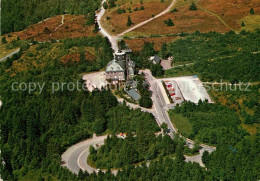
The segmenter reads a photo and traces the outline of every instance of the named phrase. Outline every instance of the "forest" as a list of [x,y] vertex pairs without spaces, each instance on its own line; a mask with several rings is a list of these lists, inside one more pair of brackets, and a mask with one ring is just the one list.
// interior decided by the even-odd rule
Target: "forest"
[[[207,169],[200,167],[198,163],[184,162],[183,157],[183,151],[184,149],[183,144],[178,144],[175,148],[176,155],[174,159],[168,157],[164,158],[161,156],[156,160],[149,160],[149,167],[143,163],[140,165],[126,165],[120,170],[116,176],[112,175],[110,168],[107,173],[92,174],[90,175],[85,172],[79,172],[79,180],[94,180],[98,179],[109,180],[136,180],[140,179],[147,180],[192,180],[196,181],[209,180],[234,180],[238,181],[251,180],[258,180],[260,177],[259,173],[260,169],[259,165],[260,159],[260,135],[258,134],[253,137],[245,136],[240,141],[236,140],[235,142],[231,139],[222,139],[220,143],[218,143],[217,150],[210,154],[206,151],[202,156],[202,160]],[[113,149],[108,145],[115,145],[116,146],[126,141],[120,140],[114,141],[111,137],[109,141],[103,148],[106,156],[106,150]],[[99,150],[92,149],[94,155],[99,154]],[[71,176],[70,180],[77,180],[76,178]],[[113,157],[115,162],[118,159]],[[117,151],[117,156],[119,156]]]
[[[155,134],[154,130],[144,130],[146,131],[141,131],[136,134],[130,134],[124,139],[113,136],[106,139],[105,144],[96,150],[93,146],[90,150],[90,155],[87,162],[97,168],[112,169],[117,169],[131,165],[136,164],[140,165],[143,163],[150,163],[150,162],[160,158],[170,158],[183,157],[183,154],[198,154],[200,147],[199,145],[195,145],[194,149],[190,149],[185,145],[185,141],[177,136],[173,140],[169,135],[160,133]],[[182,149],[180,153],[180,146]]]
[[[174,57],[174,63],[186,62],[195,63],[194,66],[188,66],[193,70],[190,72],[196,72],[201,75],[202,81],[221,81],[219,80],[227,81],[235,83],[241,81],[247,82],[252,81],[258,81],[259,77],[260,77],[259,72],[260,67],[259,60],[260,56],[259,52],[260,30],[256,30],[255,32],[249,32],[243,31],[239,33],[241,34],[236,34],[232,31],[225,34],[221,34],[216,32],[204,33],[196,32],[181,39],[179,39],[172,43],[169,43],[167,49],[167,54]],[[166,49],[161,49],[164,51]]]
[[[141,132],[153,132],[160,131],[160,130],[152,114],[143,112],[139,109],[134,110],[129,108],[124,105],[120,105],[112,109],[107,113],[108,119],[108,121],[107,126],[109,130],[113,131],[113,133],[117,133],[120,132],[132,134],[133,133],[137,134]],[[131,118],[136,118],[134,119]]]
[[[134,164],[144,162],[155,159],[160,155],[161,157],[168,156],[173,156],[178,142],[173,140],[167,135],[162,137],[162,135],[156,137],[154,133],[150,131],[151,132],[140,132],[135,135],[129,135],[124,139],[119,139],[113,136],[105,141],[105,145],[98,149],[99,150],[92,149],[91,154],[88,158],[88,162],[92,164],[97,168],[104,168],[108,169],[117,168],[121,168],[126,166],[130,164]],[[182,144],[186,144],[183,141]]]
[[[236,109],[217,104],[210,104],[200,101],[198,105],[188,102],[173,111],[187,118],[192,125],[192,134],[186,136],[210,144],[214,144],[218,149],[210,154],[206,152],[202,155],[207,171],[196,163],[188,163],[184,162],[185,147],[182,143],[172,140],[167,136],[161,136],[155,137],[153,133],[161,131],[151,114],[129,108],[119,103],[109,90],[97,90],[92,93],[85,91],[72,91],[68,88],[57,91],[53,94],[50,86],[46,86],[42,91],[36,90],[30,94],[25,91],[12,91],[12,83],[17,82],[36,82],[51,85],[52,82],[74,82],[79,81],[81,85],[85,84],[81,80],[82,74],[103,69],[112,58],[112,51],[109,41],[99,36],[87,38],[69,39],[58,42],[39,43],[17,40],[12,42],[12,46],[22,46],[21,52],[4,62],[0,63],[0,96],[4,103],[0,111],[1,129],[1,156],[5,163],[0,165],[1,177],[6,180],[18,180],[27,176],[32,180],[171,180],[260,180],[260,137],[259,130],[255,135],[250,135],[240,127],[241,121],[236,113]],[[106,173],[91,174],[80,172],[78,176],[60,166],[61,162],[60,155],[70,146],[84,139],[90,138],[93,133],[101,134],[108,133],[114,134],[125,131],[130,136],[125,141],[111,137],[101,150],[92,150],[97,156],[96,165],[102,167],[116,168],[123,167],[115,177],[110,170]],[[246,97],[243,101],[243,105],[253,111],[256,117],[259,113],[257,97],[253,98]],[[154,54],[152,44],[145,44],[143,60]],[[138,68],[150,67],[150,62],[143,61],[136,56]],[[149,167],[144,163],[136,167],[130,163],[143,162],[149,159]],[[254,34],[244,34],[245,41],[251,36],[257,39]],[[253,95],[258,91],[258,87],[253,89]],[[165,156],[173,154],[175,159]],[[109,160],[104,165],[104,159]],[[250,49],[251,45],[243,48]],[[246,75],[239,75],[246,79]],[[238,96],[232,93],[233,98]],[[229,35],[217,35],[221,37]],[[252,51],[258,50],[252,47]],[[258,56],[256,53],[251,56]],[[247,76],[252,76],[251,72]],[[105,155],[100,154],[104,151]]]
[[211,176],[212,180],[259,180],[260,176],[260,169],[259,165],[260,159],[260,139],[259,131],[256,136],[246,136],[241,140],[234,143],[234,140],[227,139],[223,139],[218,145],[216,151],[210,154],[204,152],[202,159]]
[[101,0],[28,0],[5,0],[0,4],[2,5],[1,10],[1,15],[2,19],[1,24],[2,29],[1,30],[1,34],[5,34],[16,31],[20,31],[24,29],[28,26],[39,22],[45,19],[56,15],[65,14],[73,14],[77,15],[81,14],[86,15],[91,12],[97,10],[101,3]]
[[[71,65],[61,63],[56,57],[46,55],[53,48],[58,46],[54,43],[47,46],[43,44],[35,45],[37,52],[33,52],[30,47],[22,53],[24,57],[16,56],[0,64],[1,66],[0,90],[1,98],[4,103],[0,113],[1,127],[1,140],[2,156],[5,162],[4,168],[1,168],[1,175],[3,179],[14,180],[31,170],[38,169],[42,166],[43,170],[59,167],[60,155],[68,146],[79,141],[90,137],[95,130],[96,124],[105,124],[99,119],[105,117],[106,112],[118,104],[116,98],[108,91],[95,92],[91,94],[86,91],[70,91],[69,89],[59,90],[53,95],[49,85],[41,92],[35,91],[30,94],[25,91],[14,91],[12,88],[12,82],[23,82],[27,83],[32,82],[46,83],[47,86],[54,82],[74,82],[79,79],[80,70],[87,71],[80,68],[83,65],[92,69],[93,64],[98,64],[98,61],[91,63],[88,60],[71,63]],[[88,46],[93,46],[97,45],[100,51],[99,56],[111,56],[110,44],[105,39],[96,37],[87,39],[83,42],[88,42]],[[78,45],[82,43],[80,40],[67,40],[63,43],[62,48],[68,48],[73,45]],[[20,70],[21,67],[16,67],[17,62],[27,64],[26,60],[30,62],[24,70]],[[91,118],[88,111],[96,106],[95,112],[91,111],[93,113]],[[66,54],[66,51],[60,52],[61,53]],[[105,47],[109,47],[108,51]],[[104,55],[102,51],[107,54]]]
[[[82,89],[74,89],[72,90],[67,86],[52,93],[52,83],[74,83],[79,80],[80,87],[84,85],[79,74],[102,69],[106,64],[105,60],[109,61],[112,57],[112,52],[111,47],[107,39],[97,36],[97,37],[73,39],[68,39],[58,43],[33,44],[22,49],[20,53],[0,64],[0,91],[1,99],[4,103],[0,111],[1,129],[1,155],[6,165],[1,165],[1,178],[9,180],[16,180],[24,176],[29,172],[36,171],[51,175],[53,177],[67,176],[60,173],[69,173],[65,169],[60,166],[60,156],[67,148],[83,139],[90,138],[93,133],[101,134],[105,132],[110,133],[123,132],[136,133],[147,130],[153,130],[154,132],[160,130],[151,114],[141,112],[141,110],[132,110],[124,105],[120,105],[114,95],[108,90],[95,91],[91,93]],[[41,91],[37,90],[30,92],[23,90],[16,91],[11,87],[14,82],[29,84],[33,82],[46,85]],[[80,54],[78,61],[70,59],[66,62],[60,61],[63,57],[76,52]],[[85,53],[89,53],[89,49],[95,50],[95,60],[89,60]],[[27,42],[16,42],[17,46]]]
[[247,132],[240,128],[241,121],[238,116],[233,109],[231,109],[219,104],[212,104],[205,102],[200,101],[197,105],[191,102],[184,102],[181,106],[177,106],[174,110],[169,111],[177,114],[181,114],[183,117],[187,117],[192,127],[192,132],[188,135],[184,135],[193,140],[197,140],[201,142],[213,145],[217,145],[219,143],[224,139],[228,139],[241,140],[244,136],[248,134]]
[[[238,90],[234,91],[231,90],[235,90],[234,86],[229,90],[223,90],[217,91],[211,90],[210,92],[214,99],[215,100],[221,104],[222,104],[230,108],[235,108],[236,112],[242,120],[244,124],[248,124],[251,125],[256,124],[254,123],[260,124],[260,110],[259,106],[260,102],[259,103],[260,99],[259,90],[260,86],[259,84],[257,85],[251,85],[247,88],[246,92],[243,88],[242,90],[236,89]],[[220,89],[220,85],[216,88]]]

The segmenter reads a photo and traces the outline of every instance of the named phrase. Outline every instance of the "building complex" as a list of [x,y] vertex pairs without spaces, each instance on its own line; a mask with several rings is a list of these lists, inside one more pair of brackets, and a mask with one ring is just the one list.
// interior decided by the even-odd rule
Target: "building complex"
[[106,68],[105,75],[106,73],[106,79],[109,83],[114,84],[120,84],[124,82],[132,81],[135,75],[134,71],[135,69],[135,63],[131,60],[130,56],[132,52],[131,48],[126,50],[119,50],[116,52],[115,53],[115,58],[111,61],[108,64]]

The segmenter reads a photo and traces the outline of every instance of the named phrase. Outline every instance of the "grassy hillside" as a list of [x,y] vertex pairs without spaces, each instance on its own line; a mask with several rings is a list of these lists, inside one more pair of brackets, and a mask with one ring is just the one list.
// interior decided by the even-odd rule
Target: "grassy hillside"
[[109,4],[108,2],[109,7],[106,11],[106,12],[102,19],[102,23],[105,28],[110,32],[113,34],[117,34],[129,28],[131,26],[127,26],[128,17],[130,17],[133,24],[134,25],[151,18],[155,15],[158,14],[168,7],[171,1],[172,0],[166,0],[163,2],[160,0],[142,0],[144,1],[136,0],[122,0],[124,1],[117,0],[119,1],[115,1],[115,6],[111,6],[110,2]]
[[180,63],[181,62],[195,62],[194,66],[184,67],[183,70],[188,68],[194,72],[200,73],[204,81],[220,81],[221,79],[225,81],[237,82],[242,81],[246,82],[249,81],[258,81],[259,77],[259,53],[260,49],[258,44],[259,40],[260,30],[253,33],[245,32],[245,31],[238,34],[232,32],[224,34],[221,34],[214,32],[202,34],[198,32],[192,35],[187,36],[174,42],[168,45],[168,53],[174,57],[174,62]]
[[[21,31],[10,33],[7,35],[2,36],[5,37],[8,42],[10,42],[18,37],[23,40],[25,39],[28,40],[33,40],[42,42],[43,41],[60,40],[68,38],[88,37],[96,35],[97,34],[93,33],[94,27],[93,25],[86,25],[86,20],[87,22],[86,16],[82,15],[77,16],[75,15],[67,15],[63,16],[59,15],[54,17],[53,17],[39,23],[31,25],[27,28]],[[62,25],[62,21],[63,19],[63,23]]]
[[2,18],[1,25],[2,25],[1,34],[5,34],[10,32],[19,31],[24,29],[28,26],[36,23],[52,16],[66,13],[79,15],[80,14],[86,14],[92,11],[97,10],[100,5],[101,0],[55,0],[29,0],[31,1],[25,0],[6,0],[2,2],[1,20]]
[[[172,12],[170,12],[155,20],[129,33],[128,36],[144,35],[161,34],[159,35],[170,34],[175,34],[183,32],[190,33],[196,31],[204,32],[215,31],[223,33],[230,31],[230,30],[239,31],[242,29],[253,30],[257,28],[259,23],[260,7],[259,1],[255,0],[250,1],[218,0],[201,0],[197,1],[183,0],[177,0]],[[168,19],[172,19],[174,26],[168,26],[163,22]],[[196,10],[190,10],[192,2],[196,2],[195,3]],[[241,27],[241,21],[247,21],[246,27]],[[250,10],[252,7],[254,11],[254,14],[250,14]]]

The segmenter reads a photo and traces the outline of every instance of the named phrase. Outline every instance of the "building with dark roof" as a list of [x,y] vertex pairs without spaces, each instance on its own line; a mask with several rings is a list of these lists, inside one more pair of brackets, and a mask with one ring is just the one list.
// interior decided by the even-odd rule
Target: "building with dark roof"
[[161,60],[161,58],[157,55],[153,56],[152,56],[149,58],[150,62],[151,60],[153,64],[160,64]]
[[125,92],[133,99],[133,100],[138,101],[141,97],[139,93],[134,89],[129,89],[131,90]]

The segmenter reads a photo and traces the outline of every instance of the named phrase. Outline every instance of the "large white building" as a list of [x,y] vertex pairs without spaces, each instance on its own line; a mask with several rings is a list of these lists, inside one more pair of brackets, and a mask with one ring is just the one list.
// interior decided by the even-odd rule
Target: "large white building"
[[108,64],[106,68],[105,75],[106,73],[106,79],[109,83],[116,84],[130,80],[132,80],[134,77],[134,72],[135,64],[130,58],[130,56],[132,52],[132,50],[128,49],[126,50],[119,50],[116,52],[115,53],[115,58],[111,61]]

